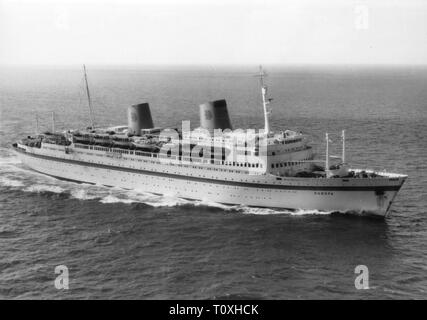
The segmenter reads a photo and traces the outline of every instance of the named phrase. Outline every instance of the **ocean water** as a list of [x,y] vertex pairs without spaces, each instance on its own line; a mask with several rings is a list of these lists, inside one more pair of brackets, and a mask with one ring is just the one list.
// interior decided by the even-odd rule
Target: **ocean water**
[[[78,299],[95,298],[118,299],[204,299],[237,298],[266,299],[427,299],[427,68],[391,68],[335,67],[288,68],[271,66],[267,68],[270,94],[273,98],[272,127],[294,129],[310,134],[320,157],[324,152],[324,132],[339,134],[342,129],[347,129],[347,157],[353,166],[407,173],[409,178],[400,192],[387,219],[299,210],[295,211],[260,209],[184,200],[172,197],[61,181],[32,172],[23,166],[10,150],[10,144],[21,137],[35,132],[35,112],[39,115],[40,129],[49,129],[51,111],[55,111],[57,128],[83,127],[89,124],[81,70],[73,67],[49,68],[2,68],[0,72],[0,298],[36,299]],[[88,67],[97,125],[126,124],[126,106],[142,102],[150,103],[155,124],[161,126],[178,126],[181,120],[190,120],[195,127],[198,123],[198,104],[209,100],[226,98],[234,127],[261,127],[263,123],[259,85],[254,75],[258,68],[192,67]],[[59,265],[69,267],[69,290],[56,290],[54,268]],[[366,265],[369,270],[369,289],[357,290],[354,285],[356,265]],[[338,143],[334,152],[339,152],[339,138],[331,137]]]

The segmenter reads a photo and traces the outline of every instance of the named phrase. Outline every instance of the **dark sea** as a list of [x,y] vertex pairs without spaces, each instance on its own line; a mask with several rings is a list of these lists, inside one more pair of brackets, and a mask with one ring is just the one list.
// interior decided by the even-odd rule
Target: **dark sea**
[[[331,132],[335,152],[340,152],[339,132],[346,128],[348,161],[355,167],[381,169],[410,175],[386,219],[302,210],[293,211],[250,208],[174,198],[104,187],[60,181],[28,170],[11,151],[10,144],[20,138],[35,132],[35,114],[38,113],[40,130],[50,129],[50,112],[55,111],[57,129],[80,128],[90,125],[81,71],[79,67],[45,68],[41,67],[1,68],[0,74],[0,299],[294,299],[427,299],[427,68],[403,67],[390,68],[346,67],[267,67],[269,92],[273,99],[272,128],[277,129],[293,129],[309,134],[320,158],[324,153],[324,132]],[[257,67],[110,67],[87,67],[97,126],[127,124],[126,109],[130,105],[149,101],[155,126],[179,126],[181,120],[191,120],[193,127],[199,125],[198,105],[207,101],[226,98],[234,128],[262,127],[263,120],[259,83],[256,77]],[[69,268],[69,290],[55,289],[55,269],[60,264]],[[363,264],[369,269],[369,289],[355,289],[355,268]]]

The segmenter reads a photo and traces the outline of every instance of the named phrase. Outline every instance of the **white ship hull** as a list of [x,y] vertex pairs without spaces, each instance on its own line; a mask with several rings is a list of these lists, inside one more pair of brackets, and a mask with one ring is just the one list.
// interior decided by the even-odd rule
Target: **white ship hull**
[[150,162],[123,157],[119,159],[112,157],[106,161],[105,153],[97,152],[88,153],[72,151],[70,155],[64,152],[64,147],[57,146],[53,148],[62,148],[63,151],[39,149],[22,146],[16,149],[23,163],[36,171],[52,176],[63,179],[143,191],[153,193],[171,195],[188,199],[202,200],[228,204],[291,209],[301,209],[340,212],[354,212],[367,213],[382,216],[386,216],[397,193],[407,176],[390,174],[390,178],[374,179],[349,179],[353,181],[338,179],[284,178],[278,181],[270,176],[251,176],[244,180],[234,179],[232,175],[225,173],[223,177],[218,177],[222,173],[214,172],[206,172],[201,175],[189,173],[195,170],[175,167],[177,166],[155,164]]

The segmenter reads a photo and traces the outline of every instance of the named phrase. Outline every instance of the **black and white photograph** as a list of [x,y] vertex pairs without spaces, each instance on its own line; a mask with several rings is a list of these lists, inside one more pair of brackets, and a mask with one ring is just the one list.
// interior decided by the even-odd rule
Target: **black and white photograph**
[[163,300],[155,312],[169,318],[261,317],[270,311],[264,300],[425,300],[427,294],[427,1],[329,0],[0,0],[0,300]]

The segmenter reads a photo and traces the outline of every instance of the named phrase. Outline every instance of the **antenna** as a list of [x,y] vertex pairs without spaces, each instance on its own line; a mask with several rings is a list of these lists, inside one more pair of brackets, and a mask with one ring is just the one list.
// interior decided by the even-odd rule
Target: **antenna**
[[86,68],[84,64],[83,66],[84,74],[84,78],[86,87],[87,97],[88,99],[89,113],[91,125],[91,128],[94,129],[94,121],[92,104],[90,94],[87,77]]
[[345,152],[345,130],[342,130],[342,163],[344,164],[346,163]]
[[270,133],[269,116],[271,112],[268,108],[269,105],[272,100],[273,99],[269,99],[266,97],[267,93],[267,87],[264,82],[264,77],[268,75],[264,72],[264,71],[261,65],[259,67],[259,74],[257,75],[260,79],[261,89],[262,100],[264,113],[264,122],[265,120],[264,127],[265,133]]
[[264,77],[268,76],[267,75],[263,69],[262,65],[260,65],[259,68],[259,75],[261,87],[264,87]]
[[326,177],[328,177],[329,167],[329,135],[330,134],[326,133],[326,152],[325,167],[325,171]]

